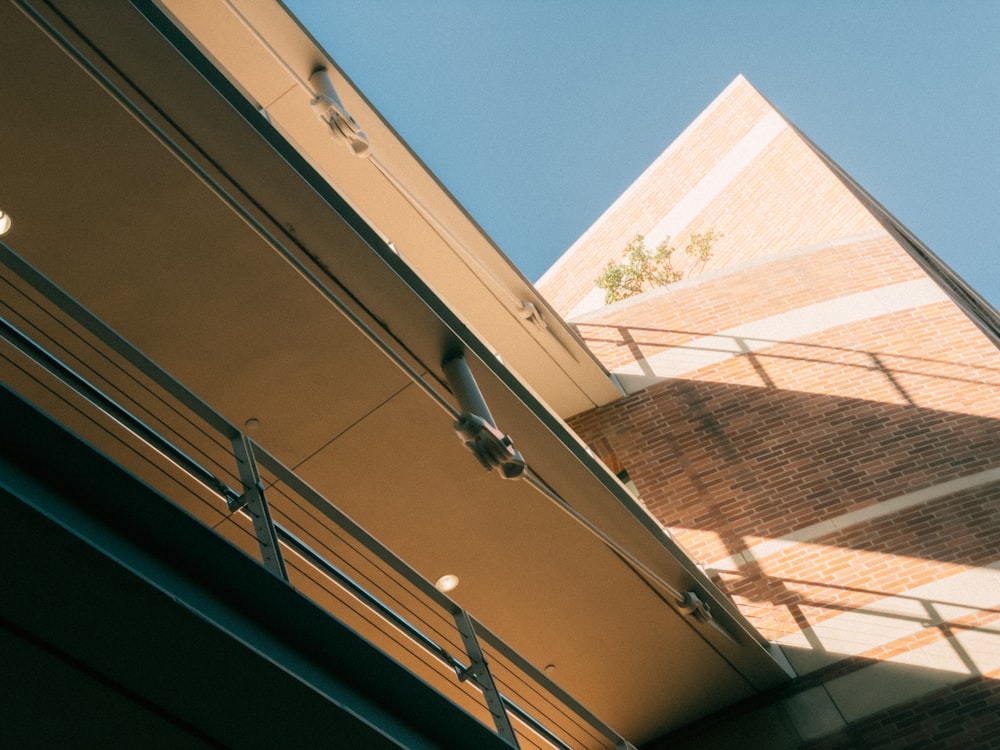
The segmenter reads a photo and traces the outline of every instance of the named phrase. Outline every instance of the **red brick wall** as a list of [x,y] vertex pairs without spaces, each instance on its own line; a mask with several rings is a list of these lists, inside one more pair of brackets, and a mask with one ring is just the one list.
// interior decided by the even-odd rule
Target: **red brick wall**
[[[1000,561],[1000,479],[988,472],[1000,467],[1000,353],[931,282],[922,270],[792,129],[784,129],[711,199],[705,200],[685,231],[715,230],[724,233],[704,274],[579,316],[573,324],[598,358],[637,390],[619,401],[570,419],[570,424],[614,470],[627,470],[648,509],[731,596],[744,615],[770,640],[793,635],[844,613]],[[589,293],[600,268],[636,234],[649,232],[770,110],[748,84],[737,84],[609,210],[543,281],[541,288],[564,312]],[[868,650],[851,656],[860,663],[876,664],[948,637],[948,627],[998,627],[1000,601],[984,601],[954,621],[914,631],[891,631],[884,640],[857,639]],[[896,730],[913,739],[936,728],[904,707],[856,723],[830,742],[880,742]],[[980,681],[941,693],[928,704],[950,723],[968,707],[996,700],[995,683]],[[663,358],[700,348],[738,347],[735,328],[748,343],[745,353],[673,371]],[[661,366],[672,376],[649,385],[649,378]],[[797,332],[785,336],[775,320]]]
[[637,352],[648,357],[670,347],[682,345],[698,337],[813,304],[897,283],[926,277],[921,269],[886,233],[824,246],[812,252],[797,252],[731,270],[722,274],[679,283],[601,309],[578,320],[575,324],[578,333],[604,365],[612,371],[635,360]]
[[[960,476],[966,476],[1000,464],[1000,446],[995,419],[923,407],[729,384],[686,381],[669,381],[572,420],[572,425],[587,441],[605,441],[633,479],[648,509],[666,525],[697,561],[709,566],[766,538],[778,538],[818,522]],[[738,603],[746,598],[746,613],[768,637],[777,637],[796,627],[793,613],[779,606],[792,600],[774,596],[774,581],[790,578],[888,594],[952,572],[945,563],[952,560],[967,565],[984,564],[1000,547],[1000,524],[990,523],[989,502],[1000,501],[1000,485],[973,495],[972,508],[947,500],[921,507],[913,513],[850,528],[840,536],[817,542],[845,550],[817,555],[812,545],[780,555],[753,570],[741,569],[730,587]],[[902,539],[915,528],[948,554],[932,554],[918,544],[886,551],[896,523]],[[968,517],[985,525],[975,535],[961,515],[943,513],[942,508],[973,510],[978,502],[984,510]],[[864,543],[871,528],[884,544]],[[914,558],[901,564],[894,559],[904,556]],[[988,403],[996,410],[996,395]],[[753,602],[765,602],[759,612]]]
[[[701,563],[709,567],[764,540],[779,538],[828,519],[1000,465],[1000,362],[996,351],[951,302],[941,302],[825,330],[813,336],[765,348],[663,382],[570,421],[586,442],[599,443],[628,471],[647,507]],[[951,563],[982,565],[1000,548],[1000,515],[972,514],[992,542],[985,545],[959,515],[942,513],[950,502],[925,506],[935,510],[930,516],[905,514],[847,529],[844,537],[817,541],[831,548],[819,555],[812,544],[780,555],[721,579],[745,613],[767,637],[778,638],[802,626],[802,611],[787,606],[800,600],[797,586],[784,582],[791,579],[888,594],[954,573]],[[849,539],[878,528],[875,539],[892,540],[895,533],[908,534],[911,524],[941,548],[940,554],[916,546],[885,552],[877,545]],[[1000,484],[975,495],[970,512],[1000,499]],[[814,624],[837,609],[820,607],[805,619]]]
[[[760,748],[768,750],[941,750],[996,750],[1000,745],[1000,675],[992,674],[971,678],[933,691],[916,700],[877,712],[818,739],[802,741],[778,712],[758,713],[768,702],[757,700],[732,707],[716,715],[645,745],[642,750],[727,750],[731,748]],[[777,699],[814,686],[828,679],[870,666],[870,660],[854,659],[836,666],[822,674],[800,679],[770,698]]]
[[883,711],[848,727],[844,731],[828,737],[801,745],[802,750],[921,750],[925,748],[937,750],[987,750],[1000,747],[1000,679],[974,678],[960,684],[940,690],[902,707]]
[[[873,604],[883,597],[898,594],[995,560],[1000,543],[1000,484],[995,484],[955,493],[929,503],[817,538],[733,572],[720,574],[720,585],[762,632],[775,639],[800,629],[803,623],[814,625],[852,609]],[[924,644],[928,641],[908,638],[901,641],[891,641],[861,654],[873,658],[885,658]],[[933,630],[929,635],[935,640],[943,635]]]
[[[706,569],[764,636],[775,641],[839,615],[1000,560],[1000,482],[993,481],[763,553],[761,545],[861,509],[1000,466],[1000,355],[975,327],[950,301],[940,301],[826,328],[694,370],[635,392],[618,402],[573,418],[571,424],[583,438],[628,471],[647,507]],[[811,252],[794,253],[746,269],[614,306],[578,325],[580,334],[611,369],[692,341],[692,332],[703,335],[840,296],[922,277],[922,272],[885,236]],[[928,703],[944,728],[907,710],[883,712],[879,718],[853,724],[821,747],[849,747],[859,738],[880,742],[902,722],[939,732],[957,747],[981,735],[954,728],[966,693],[996,695],[982,680],[962,693],[942,691]],[[876,664],[948,637],[949,629],[932,627],[856,654]],[[997,628],[1000,616],[992,600],[947,627]],[[757,559],[729,559],[750,549]]]

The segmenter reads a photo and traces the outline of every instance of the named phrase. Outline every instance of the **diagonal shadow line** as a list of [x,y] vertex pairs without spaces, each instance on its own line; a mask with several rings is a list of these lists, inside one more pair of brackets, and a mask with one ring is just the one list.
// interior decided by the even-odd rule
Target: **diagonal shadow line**
[[[926,617],[882,610],[876,610],[865,606],[861,607],[853,607],[848,605],[822,601],[812,597],[803,597],[798,601],[786,606],[798,606],[805,605],[832,611],[878,617],[886,619],[917,623],[926,628],[948,628],[1000,635],[1000,628],[991,627],[979,624],[969,624],[947,620],[930,615]],[[993,612],[993,610],[985,609],[973,611],[961,617],[981,616],[983,612]],[[933,603],[930,599],[921,603],[932,607]],[[971,605],[968,609],[972,610]]]
[[[955,637],[957,631],[981,633],[991,635],[1000,635],[1000,629],[986,626],[982,624],[970,624],[946,620],[936,613],[932,600],[920,600],[928,613],[928,618],[905,615],[901,613],[877,612],[867,608],[853,608],[843,605],[824,604],[810,598],[804,598],[800,601],[788,606],[791,612],[793,608],[800,612],[801,603],[824,609],[831,609],[848,613],[872,614],[887,618],[918,623],[925,628],[924,633],[937,630],[966,668],[971,675],[983,674],[966,648]],[[815,650],[826,651],[813,626],[803,628],[800,623],[801,633]],[[895,644],[902,644],[921,633],[911,633],[887,641],[874,648],[890,648]],[[979,610],[976,614],[995,610]]]
[[[1000,389],[1000,382],[995,383],[952,375],[888,367],[878,357],[889,357],[969,369],[985,370],[1000,373],[999,369],[976,366],[971,366],[939,360],[834,347],[824,347],[792,341],[788,342],[774,341],[775,345],[785,345],[818,348],[866,355],[880,363],[875,365],[836,361],[827,359],[795,356],[788,354],[778,354],[762,352],[758,350],[719,348],[704,346],[668,345],[661,342],[640,342],[633,339],[626,343],[620,340],[600,339],[585,339],[583,340],[614,344],[618,346],[628,345],[633,356],[645,375],[656,376],[640,347],[657,347],[665,350],[678,349],[723,354],[733,357],[754,355],[758,360],[753,364],[758,373],[763,366],[759,361],[764,359],[807,362],[883,373],[910,404],[914,403],[893,376],[901,375],[985,386]],[[742,337],[728,337],[737,341],[770,341],[761,339],[746,339]]]
[[[802,605],[833,611],[916,623],[926,628],[939,629],[948,638],[954,630],[1000,635],[1000,629],[979,623],[968,624],[958,621],[963,618],[980,617],[994,617],[1000,614],[1000,609],[891,593],[876,591],[869,589],[770,576],[762,573],[761,578],[771,581],[780,582],[784,587],[788,582],[867,594],[880,597],[890,597],[920,603],[928,613],[927,617],[878,609],[867,605],[855,606],[822,600],[814,596],[796,595],[796,600],[789,603],[775,604],[771,598],[766,599],[776,606],[784,606],[788,609],[803,635],[814,649],[825,651],[824,647],[812,630],[812,626],[807,620],[801,610]],[[937,613],[937,606],[955,607],[968,610],[968,614],[961,615],[953,620],[946,620]],[[970,669],[976,669],[968,654],[958,653],[959,656]],[[740,597],[755,600],[749,593],[740,593]],[[960,644],[953,644],[956,649],[960,649]]]
[[[579,330],[579,326],[613,329],[619,332],[626,328],[629,332],[639,331],[686,336],[693,340],[706,337],[741,339],[757,342],[767,345],[788,344],[806,348],[840,352],[900,358],[916,362],[954,366],[1000,374],[1000,368],[975,365],[967,365],[938,359],[898,354],[884,351],[872,351],[802,342],[777,340],[728,334],[717,332],[702,332],[638,326],[625,326],[605,324],[578,323],[574,324],[584,341],[593,341],[603,343],[623,345],[622,339],[610,339],[584,336]],[[630,339],[639,346],[670,348],[684,347],[683,343],[677,344],[666,344],[662,342],[637,340],[630,332]],[[694,350],[716,351],[725,352],[730,350],[694,347],[685,347]],[[808,358],[801,358],[807,361],[815,361]]]
[[[1000,636],[1000,628],[991,627],[986,623],[964,623],[959,620],[977,617],[1000,615],[1000,609],[984,608],[975,609],[970,605],[936,601],[919,597],[889,594],[856,587],[809,583],[813,585],[904,599],[919,602],[927,613],[926,617],[874,609],[865,606],[857,607],[831,602],[825,602],[813,597],[796,594],[796,601],[777,605],[786,607],[799,629],[800,633],[814,651],[823,652],[828,651],[802,610],[803,605],[840,612],[916,623],[925,628],[924,633],[932,630],[937,630],[971,675],[983,674],[966,648],[955,637],[958,632],[972,632]],[[939,613],[935,604],[969,609],[970,613],[951,620],[944,619]],[[909,640],[920,633],[910,633],[887,641],[875,648],[886,648]],[[783,587],[790,582],[802,582],[794,579],[771,576],[761,573],[761,578],[780,582]],[[745,594],[740,594],[747,598],[753,598]]]
[[[889,594],[883,591],[878,591],[861,587],[843,585],[789,577],[768,576],[761,573],[763,577],[784,583],[789,583],[831,589],[867,594],[880,597],[891,596],[895,598],[918,602],[932,602],[937,605],[944,606],[971,608],[968,604],[948,601],[931,599],[903,594]],[[1000,615],[1000,608],[986,607],[976,611]],[[732,574],[729,570],[725,572]]]

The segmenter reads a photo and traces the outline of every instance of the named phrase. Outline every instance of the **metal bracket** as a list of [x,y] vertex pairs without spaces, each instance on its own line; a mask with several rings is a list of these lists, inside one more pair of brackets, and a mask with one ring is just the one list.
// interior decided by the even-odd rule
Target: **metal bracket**
[[485,677],[488,672],[487,665],[483,662],[476,662],[467,667],[455,669],[460,682],[465,682],[471,680],[479,684],[479,677]]
[[243,510],[251,519],[261,552],[262,560],[265,567],[282,580],[288,581],[288,575],[279,547],[276,533],[254,455],[251,441],[242,433],[233,440],[233,447],[237,462],[244,493],[238,497],[227,500],[231,511]]
[[702,600],[695,591],[688,591],[683,593],[682,597],[678,602],[678,607],[681,612],[688,615],[701,622],[708,622],[712,621],[711,607],[709,603]]
[[732,641],[738,643],[737,639],[713,616],[710,603],[701,599],[695,591],[688,591],[683,593],[677,603],[679,611],[690,616],[695,620],[701,623],[707,624]]
[[527,465],[513,445],[511,439],[481,417],[465,411],[454,424],[455,431],[487,471],[498,468],[505,479],[514,479],[520,477]]
[[475,684],[482,690],[487,706],[494,720],[498,735],[507,741],[515,748],[520,748],[501,696],[490,672],[471,619],[464,609],[458,609],[454,616],[466,652],[471,662],[469,667],[457,671],[460,681],[474,680]]
[[318,67],[312,73],[309,80],[315,91],[315,96],[310,103],[314,110],[328,125],[333,132],[341,137],[355,156],[362,158],[370,156],[370,144],[368,138],[354,119],[347,111],[336,92],[326,67]]
[[498,429],[464,357],[460,354],[445,359],[442,366],[452,391],[463,410],[454,426],[459,437],[488,471],[499,468],[502,478],[511,479],[520,478],[526,469],[526,463],[514,446],[509,436]]
[[[241,510],[247,506],[250,500],[250,490],[240,495],[227,495],[226,500],[229,512],[234,513]],[[263,485],[258,485],[254,490],[262,494],[264,490]]]

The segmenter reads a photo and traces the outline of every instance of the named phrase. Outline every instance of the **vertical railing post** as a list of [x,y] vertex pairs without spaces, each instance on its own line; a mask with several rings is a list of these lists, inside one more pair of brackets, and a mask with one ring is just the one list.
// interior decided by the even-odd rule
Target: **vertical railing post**
[[499,736],[508,741],[515,749],[520,747],[502,699],[491,674],[474,628],[473,621],[464,609],[460,608],[453,614],[467,654],[470,660],[470,666],[458,674],[461,681],[473,678],[482,691],[488,708],[493,718]]
[[288,581],[288,576],[278,543],[276,532],[272,520],[250,440],[241,433],[233,439],[233,447],[244,494],[229,503],[230,510],[235,511],[244,508],[251,518],[260,549],[264,566],[282,580]]

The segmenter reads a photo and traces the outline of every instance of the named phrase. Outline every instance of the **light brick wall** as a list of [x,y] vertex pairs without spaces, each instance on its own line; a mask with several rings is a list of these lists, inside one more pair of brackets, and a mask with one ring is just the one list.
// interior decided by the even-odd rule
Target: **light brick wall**
[[647,357],[669,347],[681,346],[700,336],[728,329],[740,324],[847,295],[880,288],[887,285],[925,277],[922,271],[887,234],[880,232],[875,235],[835,244],[823,243],[815,250],[802,250],[668,286],[633,299],[611,305],[575,320],[576,330],[603,364],[613,371],[635,360],[638,352]]
[[[943,611],[939,600],[916,595],[975,572],[1000,570],[1000,354],[792,130],[785,127],[715,193],[702,201],[684,232],[713,228],[724,233],[702,275],[576,317],[573,323],[597,357],[633,391],[616,403],[573,417],[570,424],[616,472],[626,468],[647,507],[732,598],[747,618],[769,639],[814,650],[798,664],[805,674],[825,663],[823,685],[856,669],[881,680],[878,665],[926,660],[937,669],[953,669],[955,631],[994,639],[1000,665],[1000,639],[995,634],[1000,608],[1000,580],[973,593],[974,603],[914,631],[911,619],[871,614],[890,601]],[[569,252],[539,285],[560,310],[569,311],[592,290],[595,275],[636,233],[646,233],[706,179],[772,110],[746,83],[738,80]],[[821,642],[848,621],[851,613],[863,613],[876,630],[846,635],[856,646],[839,656]],[[898,723],[898,711],[848,726],[870,737]],[[938,694],[938,702],[997,694],[979,675],[979,685]],[[685,371],[673,354],[714,348],[723,353]],[[965,657],[965,668],[992,673],[988,644],[985,657]]]
[[[713,257],[704,267],[677,251],[673,257],[676,267],[690,277],[693,272],[707,273],[800,247],[876,231],[882,228],[793,131],[787,125],[748,166],[729,175],[727,181],[693,219],[677,230],[671,244],[682,249],[691,233],[714,229],[723,236],[714,244]],[[619,201],[598,220],[536,284],[539,290],[560,314],[567,315],[594,287],[594,281],[608,262],[620,260],[626,244],[638,234],[649,235],[672,205],[676,205],[754,125],[774,110],[745,82],[719,101],[695,131],[687,133],[644,173]]]
[[736,85],[727,90],[727,107],[717,115],[710,110],[695,132],[685,134],[678,146],[682,147],[685,158],[679,161],[671,158],[669,151],[650,166],[625,196],[608,209],[604,216],[539,280],[537,287],[558,312],[565,314],[588,290],[579,285],[582,278],[589,284],[608,260],[613,259],[635,234],[649,231],[669,208],[691,191],[705,175],[719,153],[723,153],[735,146],[770,109],[765,100],[749,85]]

